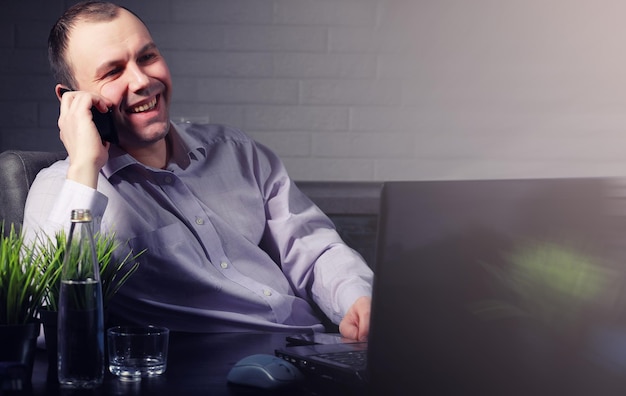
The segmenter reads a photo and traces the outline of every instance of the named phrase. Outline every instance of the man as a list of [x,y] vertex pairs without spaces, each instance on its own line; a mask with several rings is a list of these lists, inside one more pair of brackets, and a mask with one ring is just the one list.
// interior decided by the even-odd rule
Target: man
[[[59,129],[69,157],[40,172],[31,189],[26,205],[24,227],[30,240],[68,228],[71,208],[91,208],[97,229],[128,242],[133,251],[147,250],[140,258],[140,266],[110,304],[110,312],[128,322],[162,324],[174,330],[211,332],[259,330],[286,331],[323,331],[320,311],[338,325],[343,336],[365,340],[369,331],[372,273],[360,256],[342,242],[329,219],[293,185],[278,157],[246,136],[243,132],[220,125],[173,125],[169,120],[172,85],[169,69],[142,20],[128,10],[109,3],[95,2],[73,5],[54,26],[49,37],[49,58],[57,83],[55,90],[60,102]],[[91,106],[104,113],[110,108],[119,137],[119,145],[102,141],[92,120]]]

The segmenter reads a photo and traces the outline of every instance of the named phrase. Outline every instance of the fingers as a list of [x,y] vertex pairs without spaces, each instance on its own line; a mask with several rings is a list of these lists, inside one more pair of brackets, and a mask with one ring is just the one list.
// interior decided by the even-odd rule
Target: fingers
[[94,107],[102,113],[106,113],[113,104],[111,101],[99,95],[88,92],[80,91],[73,91],[59,85],[57,87],[57,95],[61,102],[61,108],[67,110],[71,108],[75,108],[90,109]]
[[346,316],[341,322],[339,326],[339,330],[342,336],[351,339],[361,341],[366,341],[369,334],[369,321],[362,318],[357,317],[352,320]]
[[361,341],[365,341],[369,335],[370,316],[371,308],[371,299],[368,297],[361,297],[352,305],[341,322],[340,323],[339,328],[340,332],[344,337]]
[[369,335],[370,315],[370,310],[366,311],[363,315],[359,317],[359,322],[357,340],[362,341],[366,341]]
[[341,335],[346,338],[357,340],[358,340],[358,336],[359,332],[358,326],[353,323],[348,321],[346,317],[344,317],[339,326],[339,330]]
[[357,339],[361,341],[365,341],[369,334],[369,330],[371,310],[371,298],[366,296],[358,298],[354,305],[355,311],[357,315],[358,330]]
[[92,105],[98,109],[101,113],[105,113],[109,111],[109,108],[114,104],[108,100],[103,97],[99,96],[94,96],[96,97],[92,97]]
[[[87,134],[93,135],[97,132],[92,122],[92,115],[90,110],[92,106],[92,100],[91,95],[82,93],[72,92],[67,92],[61,97],[60,113],[58,121],[58,125],[61,133],[61,137],[64,142],[70,143],[79,139],[84,141],[84,137]],[[93,136],[92,140],[96,139]],[[83,136],[83,138],[78,137]]]
[[92,108],[95,108],[102,113],[107,113],[110,102],[103,97],[86,92],[74,91],[69,91],[61,89],[61,101],[58,125],[63,137],[64,134],[73,133],[68,131],[77,130],[84,131],[80,133],[88,133],[85,131],[91,131],[93,140],[95,140],[97,131],[96,126],[93,122]]
[[61,106],[66,105],[66,109],[82,109],[91,110],[92,107],[94,107],[102,113],[106,113],[112,105],[110,101],[102,97],[86,93],[81,93],[74,92],[70,93],[66,93],[63,97],[61,101]]
[[60,96],[60,112],[58,122],[60,138],[70,158],[70,166],[67,178],[94,188],[97,184],[98,173],[108,159],[108,152],[109,144],[103,142],[93,121],[91,110],[92,106],[102,107],[106,110],[107,100],[89,92],[71,91],[63,92],[62,87],[57,87],[57,91]]

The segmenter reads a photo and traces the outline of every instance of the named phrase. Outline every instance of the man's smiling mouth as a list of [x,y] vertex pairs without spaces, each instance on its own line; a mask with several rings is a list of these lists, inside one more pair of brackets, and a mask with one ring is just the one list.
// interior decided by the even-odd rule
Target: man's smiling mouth
[[157,103],[157,97],[154,97],[151,101],[145,104],[129,109],[130,114],[131,113],[139,113],[154,109]]

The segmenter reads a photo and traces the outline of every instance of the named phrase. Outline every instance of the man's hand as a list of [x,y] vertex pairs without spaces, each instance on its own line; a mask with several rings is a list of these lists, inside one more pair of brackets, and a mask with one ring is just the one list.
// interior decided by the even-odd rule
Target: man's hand
[[364,296],[357,299],[354,304],[350,308],[340,323],[339,328],[341,335],[347,338],[353,339],[361,341],[366,341],[369,334],[370,317],[371,309],[371,297]]
[[92,120],[91,110],[92,106],[105,110],[108,104],[104,98],[85,92],[75,92],[71,91],[59,96],[61,103],[58,124],[60,131],[60,137],[70,158],[70,166],[68,170],[68,178],[96,189],[98,173],[107,161],[109,144],[104,145]]

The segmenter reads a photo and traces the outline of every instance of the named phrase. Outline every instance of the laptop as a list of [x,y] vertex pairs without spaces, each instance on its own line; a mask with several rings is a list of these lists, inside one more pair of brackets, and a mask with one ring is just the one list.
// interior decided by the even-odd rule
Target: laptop
[[[626,181],[619,179],[589,178],[386,182],[382,189],[370,335],[368,344],[339,343],[279,348],[276,354],[295,363],[307,373],[365,389],[371,394],[496,394],[500,395],[555,394],[612,394],[626,390]],[[343,365],[332,365],[329,353],[366,350],[367,359],[365,365],[353,369]]]

